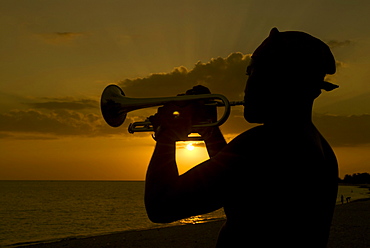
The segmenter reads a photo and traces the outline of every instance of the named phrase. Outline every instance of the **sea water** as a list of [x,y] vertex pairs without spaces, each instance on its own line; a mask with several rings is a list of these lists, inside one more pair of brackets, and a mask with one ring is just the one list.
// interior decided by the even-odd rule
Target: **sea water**
[[[148,229],[163,226],[202,223],[224,218],[224,212],[220,210],[204,215],[196,216],[169,224],[155,224],[150,222],[146,214],[143,200],[144,190],[144,182],[114,181],[0,181],[0,246],[28,244],[35,242],[55,240],[73,237],[88,236],[131,230]],[[341,204],[340,196],[349,197],[353,200],[367,197],[368,190],[352,186],[339,186],[337,204]]]
[[[0,181],[0,246],[13,244],[30,243],[45,240],[56,240],[71,237],[96,235],[121,231],[152,228],[165,225],[151,223],[147,216],[144,205],[144,182],[112,181]],[[168,225],[178,225],[205,222],[223,217],[223,211],[217,211],[210,214],[189,218]]]

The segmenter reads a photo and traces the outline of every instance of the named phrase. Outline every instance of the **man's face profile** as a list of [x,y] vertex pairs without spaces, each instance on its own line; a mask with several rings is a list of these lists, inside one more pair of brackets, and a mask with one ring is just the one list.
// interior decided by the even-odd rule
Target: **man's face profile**
[[264,123],[274,121],[281,118],[280,112],[284,111],[286,116],[288,110],[293,113],[301,111],[301,107],[305,107],[313,103],[313,100],[321,94],[321,89],[329,91],[339,87],[330,83],[324,81],[324,75],[335,73],[335,60],[328,46],[320,40],[312,36],[302,32],[294,31],[280,32],[274,27],[268,36],[254,52],[247,70],[248,77],[245,91],[244,102],[244,116],[247,121],[251,123]]
[[246,84],[244,100],[245,101],[244,108],[244,116],[247,121],[251,123],[264,123],[272,104],[277,104],[278,100],[277,98],[279,95],[277,87],[278,82],[274,80],[275,72],[265,65],[256,63],[256,61],[252,58],[247,70],[248,79]]

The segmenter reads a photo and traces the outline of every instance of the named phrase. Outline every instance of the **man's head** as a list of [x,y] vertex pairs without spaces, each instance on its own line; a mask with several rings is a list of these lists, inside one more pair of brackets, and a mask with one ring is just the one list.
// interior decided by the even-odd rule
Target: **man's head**
[[320,40],[306,33],[293,31],[284,32],[280,32],[274,27],[269,35],[255,51],[252,56],[251,62],[247,69],[247,73],[249,76],[245,92],[245,106],[244,115],[247,121],[255,123],[263,123],[280,109],[282,111],[289,106],[294,106],[299,107],[299,105],[312,103],[315,98],[320,95],[321,89],[330,90],[339,87],[324,81],[325,74],[334,74],[336,70],[335,61],[333,56],[328,46]]

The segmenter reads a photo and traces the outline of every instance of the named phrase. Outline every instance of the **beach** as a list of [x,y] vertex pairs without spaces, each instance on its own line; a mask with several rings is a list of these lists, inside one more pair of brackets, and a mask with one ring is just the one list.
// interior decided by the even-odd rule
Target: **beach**
[[[180,247],[189,247],[210,248],[215,246],[219,230],[224,221],[213,221],[207,223],[160,228],[145,230],[129,231],[111,234],[89,237],[68,239],[50,243],[22,246],[25,247],[41,248],[84,247],[94,248],[97,247],[139,247],[146,248],[161,247],[165,248]],[[370,198],[360,200],[336,206],[329,241],[328,248],[366,248],[370,247]]]

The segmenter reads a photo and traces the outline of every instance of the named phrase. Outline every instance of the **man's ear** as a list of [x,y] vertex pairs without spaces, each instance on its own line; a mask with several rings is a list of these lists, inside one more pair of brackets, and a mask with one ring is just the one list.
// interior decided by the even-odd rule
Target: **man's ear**
[[272,37],[278,34],[279,32],[279,30],[275,27],[271,29],[269,36]]

